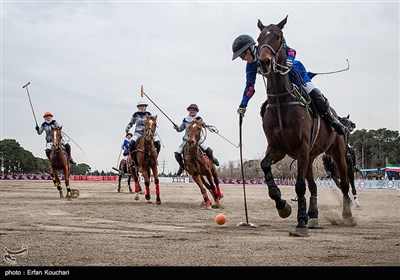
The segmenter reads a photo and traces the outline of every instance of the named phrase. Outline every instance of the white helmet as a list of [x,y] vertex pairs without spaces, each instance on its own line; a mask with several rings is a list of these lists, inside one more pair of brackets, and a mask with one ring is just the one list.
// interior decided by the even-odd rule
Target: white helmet
[[148,106],[148,102],[147,104],[144,100],[139,100],[137,104],[137,107],[141,105]]

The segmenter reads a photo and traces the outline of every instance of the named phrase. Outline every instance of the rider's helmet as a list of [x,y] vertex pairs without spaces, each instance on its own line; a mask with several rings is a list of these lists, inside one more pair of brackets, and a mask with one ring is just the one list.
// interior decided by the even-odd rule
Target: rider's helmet
[[126,137],[131,136],[132,138],[133,134],[129,132],[126,134]]
[[190,104],[187,108],[188,112],[190,109],[195,109],[198,113],[199,109],[198,106],[195,104]]
[[148,102],[147,104],[144,100],[139,100],[137,104],[137,107],[142,106],[140,105],[148,106]]
[[50,112],[48,111],[43,114],[43,118],[47,117],[45,116],[49,116],[53,117],[53,114]]
[[238,57],[251,46],[256,44],[256,43],[252,37],[246,34],[243,34],[236,38],[233,43],[232,46],[233,53],[232,60],[236,59]]

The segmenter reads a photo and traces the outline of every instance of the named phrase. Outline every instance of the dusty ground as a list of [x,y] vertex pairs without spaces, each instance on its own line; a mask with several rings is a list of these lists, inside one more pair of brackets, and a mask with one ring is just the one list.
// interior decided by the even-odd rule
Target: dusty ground
[[[297,203],[290,200],[295,197],[294,187],[281,186],[283,197],[289,201],[293,209],[292,215],[285,220],[278,216],[274,203],[267,195],[266,187],[262,185],[246,185],[246,191],[249,222],[256,224],[258,228],[240,227],[238,223],[246,221],[242,185],[221,185],[224,196],[222,203],[223,209],[206,210],[201,204],[202,198],[197,186],[193,184],[161,184],[162,205],[151,203],[147,203],[142,194],[139,201],[134,201],[124,182],[122,194],[116,192],[116,182],[72,182],[72,187],[80,190],[80,197],[71,202],[59,198],[58,193],[51,181],[12,181],[2,180],[0,184],[0,206],[1,212],[0,247],[15,250],[20,249],[24,245],[28,246],[28,253],[24,256],[16,256],[17,266],[232,266],[400,266],[400,192],[395,190],[359,190],[360,208],[352,207],[356,226],[341,226],[341,194],[338,189],[319,188],[320,229],[309,230],[309,237],[291,237],[289,232],[294,230],[296,223]],[[214,216],[223,212],[228,218],[227,224],[221,226],[214,223]],[[2,257],[1,266],[10,266]]]

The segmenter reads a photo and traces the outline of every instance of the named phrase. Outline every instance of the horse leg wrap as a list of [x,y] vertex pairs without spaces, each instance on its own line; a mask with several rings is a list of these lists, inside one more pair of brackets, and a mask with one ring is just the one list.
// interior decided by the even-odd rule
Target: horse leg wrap
[[298,227],[304,227],[308,222],[308,217],[306,211],[306,200],[304,196],[302,197],[298,197],[298,212],[297,217],[298,223]]
[[145,193],[146,195],[150,195],[150,186],[149,188],[150,183],[149,182],[145,182]]
[[318,219],[318,212],[317,201],[317,197],[315,196],[311,196],[310,199],[309,205],[308,216],[310,219],[314,219],[312,218]]
[[207,193],[203,193],[202,196],[203,194],[204,201],[206,205],[206,206],[210,206],[211,204],[211,203],[207,195]]
[[155,189],[156,196],[159,196],[160,194],[160,188],[158,183],[157,182]]
[[70,197],[72,197],[72,192],[70,188],[70,186],[65,187],[67,188],[67,195],[68,199]]
[[223,196],[223,195],[220,189],[219,184],[216,185],[217,191],[217,193],[220,198],[224,197]]

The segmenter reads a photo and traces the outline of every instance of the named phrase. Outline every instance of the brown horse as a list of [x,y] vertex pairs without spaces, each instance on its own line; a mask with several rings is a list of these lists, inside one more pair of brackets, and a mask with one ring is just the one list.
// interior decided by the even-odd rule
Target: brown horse
[[[219,178],[214,164],[210,158],[202,151],[198,142],[200,141],[201,131],[204,126],[203,120],[193,120],[188,129],[188,143],[185,145],[183,155],[184,155],[185,167],[186,171],[191,175],[193,179],[199,187],[205,202],[208,209],[212,208],[211,203],[208,197],[206,189],[207,188],[213,196],[215,203],[213,207],[218,209],[220,200],[223,196],[219,186]],[[207,180],[203,177],[207,177]]]
[[[346,158],[348,179],[351,187],[351,192],[352,192],[356,207],[360,207],[360,206],[354,181],[355,181],[356,162],[355,153],[353,149],[348,142],[348,138],[350,133],[354,130],[356,126],[355,123],[350,120],[350,114],[346,117],[339,117],[339,121],[346,127],[346,133],[344,137],[346,145]],[[337,167],[333,161],[332,157],[331,157],[324,153],[322,157],[323,165],[326,171],[330,178],[335,182],[336,186],[340,189],[340,179],[338,175],[338,171]]]
[[61,183],[58,173],[59,171],[63,171],[65,184],[67,191],[67,199],[73,198],[71,197],[76,198],[79,194],[78,190],[71,189],[69,184],[70,180],[70,169],[69,160],[64,146],[62,143],[62,127],[52,127],[52,143],[50,157],[50,174],[52,178],[54,185],[59,190],[60,198],[64,197],[62,190]]
[[[285,218],[291,215],[291,206],[281,198],[281,193],[275,182],[271,169],[271,165],[277,163],[287,155],[297,161],[297,175],[295,187],[298,205],[296,233],[293,235],[308,235],[308,227],[316,227],[318,223],[317,188],[314,179],[312,166],[316,157],[324,152],[332,157],[338,167],[341,189],[343,196],[343,206],[342,217],[347,218],[352,217],[349,193],[349,184],[347,179],[346,148],[344,139],[331,128],[329,124],[322,120],[319,114],[314,118],[309,109],[307,102],[301,102],[302,96],[289,79],[289,69],[286,63],[286,53],[284,49],[284,39],[282,30],[287,21],[287,17],[277,25],[271,24],[265,27],[259,19],[258,26],[261,31],[258,38],[258,61],[262,68],[262,73],[267,79],[267,98],[268,104],[263,115],[263,128],[268,142],[266,154],[261,163],[261,167],[265,175],[265,179],[268,186],[270,198],[274,200],[280,217]],[[307,179],[308,187],[311,194],[308,213],[305,195],[306,191],[305,179]]]
[[[150,193],[150,184],[151,172],[154,177],[155,190],[156,196],[156,203],[157,205],[161,204],[160,193],[159,181],[158,174],[158,154],[156,148],[154,144],[154,137],[156,132],[157,122],[157,115],[151,116],[146,115],[146,121],[144,133],[138,140],[136,146],[136,160],[139,168],[144,178],[145,186],[145,199],[149,202],[151,198]],[[135,200],[139,199],[138,193],[139,191],[135,182]]]

